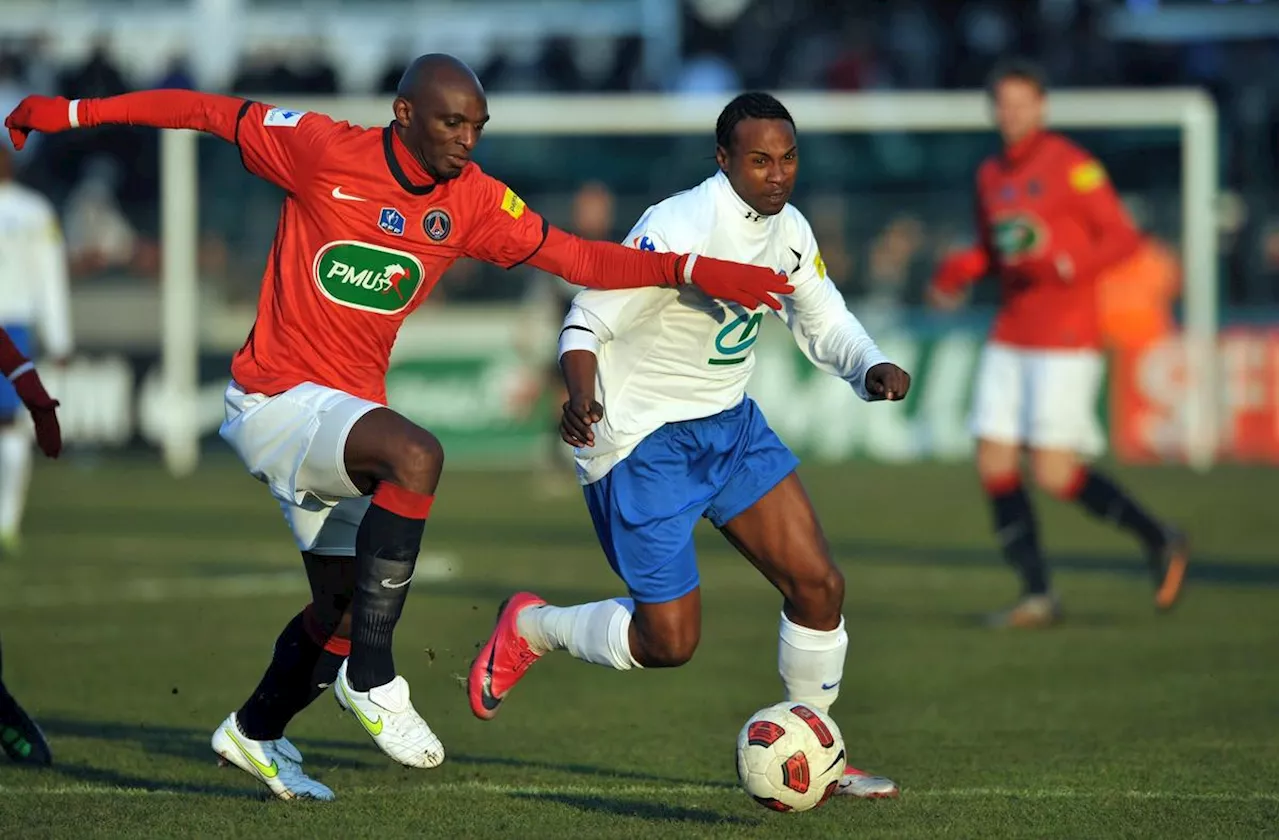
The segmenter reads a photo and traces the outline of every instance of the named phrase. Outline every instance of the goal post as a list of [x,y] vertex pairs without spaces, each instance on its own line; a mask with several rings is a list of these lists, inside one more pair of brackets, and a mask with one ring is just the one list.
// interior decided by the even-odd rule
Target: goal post
[[[1201,471],[1212,466],[1217,448],[1215,367],[1218,326],[1218,287],[1215,222],[1218,184],[1217,111],[1209,95],[1198,89],[1054,90],[1049,107],[1050,127],[1064,129],[1168,128],[1180,131],[1183,301],[1188,403],[1185,448],[1190,464]],[[198,275],[195,255],[198,239],[196,134],[169,130],[161,142],[161,226],[164,242],[162,270],[163,370],[175,421],[163,437],[165,463],[175,475],[195,469],[199,450],[199,433],[194,406],[199,385]],[[486,135],[564,136],[691,135],[708,133],[724,96],[642,95],[498,95],[488,101],[493,120],[486,128]],[[980,92],[896,92],[892,93],[783,93],[783,99],[803,132],[838,133],[991,131],[992,125],[986,96]],[[258,97],[279,106],[316,111],[359,125],[382,126],[392,119],[389,97]]]

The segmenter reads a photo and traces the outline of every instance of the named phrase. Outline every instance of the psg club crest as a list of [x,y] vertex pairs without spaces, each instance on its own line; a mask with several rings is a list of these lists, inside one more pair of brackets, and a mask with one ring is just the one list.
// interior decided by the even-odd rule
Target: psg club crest
[[423,228],[428,238],[435,242],[442,242],[450,235],[452,224],[451,217],[444,209],[433,209],[427,213],[423,220]]
[[378,225],[380,229],[389,234],[396,236],[402,236],[405,228],[405,218],[397,209],[383,207],[380,212]]

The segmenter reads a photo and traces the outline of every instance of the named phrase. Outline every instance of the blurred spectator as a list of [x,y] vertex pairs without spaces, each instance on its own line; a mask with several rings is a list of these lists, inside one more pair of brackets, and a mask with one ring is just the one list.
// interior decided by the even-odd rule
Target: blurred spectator
[[177,55],[170,58],[162,75],[158,78],[153,86],[156,89],[173,89],[194,90],[198,87],[186,57],[182,55]]
[[71,68],[62,76],[60,86],[62,95],[68,98],[91,98],[112,96],[127,92],[130,88],[121,72],[112,59],[109,40],[104,36],[100,36],[93,44],[90,54],[83,64]]
[[115,192],[120,176],[120,166],[111,157],[99,156],[86,162],[85,175],[68,198],[64,214],[66,238],[72,276],[78,276],[105,270],[123,268],[132,262],[137,236],[116,200]]

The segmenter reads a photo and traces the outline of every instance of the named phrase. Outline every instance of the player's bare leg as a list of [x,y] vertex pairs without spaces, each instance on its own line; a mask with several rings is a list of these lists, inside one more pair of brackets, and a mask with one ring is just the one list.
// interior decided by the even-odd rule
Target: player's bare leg
[[235,765],[267,786],[277,798],[333,800],[333,791],[303,773],[301,753],[283,736],[288,723],[333,684],[339,669],[350,648],[350,605],[355,583],[356,559],[351,556],[329,556],[303,552],[302,557],[311,590],[312,601],[288,623],[276,641],[273,657],[258,686],[240,708],[226,719],[213,734],[212,745],[224,764]]
[[355,486],[372,493],[372,502],[357,531],[355,589],[351,606],[351,651],[334,682],[335,696],[341,706],[351,712],[386,755],[407,766],[424,768],[438,766],[444,759],[443,745],[412,706],[408,683],[396,673],[392,652],[392,638],[409,590],[425,526],[444,464],[444,450],[436,437],[388,408],[377,408],[357,419],[346,440],[345,467]]
[[533,593],[517,593],[499,607],[497,626],[473,663],[469,677],[469,697],[474,714],[484,720],[494,718],[502,701],[538,658],[553,650],[566,650],[577,659],[617,669],[680,667],[691,659],[700,640],[701,622],[700,588],[696,588],[677,599],[656,603],[637,603],[628,597],[565,607],[550,606]]
[[1050,588],[1048,568],[1040,546],[1036,516],[1022,477],[1022,450],[1021,445],[979,438],[977,449],[977,468],[982,485],[991,505],[995,533],[1005,560],[1017,571],[1022,583],[1022,591],[1019,599],[1011,608],[988,616],[988,625],[999,627],[1044,627],[1057,622],[1061,616],[1060,606]]
[[0,554],[14,555],[19,551],[21,542],[21,525],[30,478],[32,457],[32,443],[26,431],[15,423],[14,415],[0,415]]
[[[780,592],[784,599],[779,638],[779,669],[787,700],[798,700],[827,713],[838,696],[848,645],[842,612],[845,587],[843,575],[831,560],[828,546],[815,512],[798,476],[793,472],[749,508],[723,525],[721,532]],[[899,788],[892,780],[849,767],[837,793],[864,798],[897,797]]]
[[1077,453],[1068,450],[1040,449],[1032,452],[1033,470],[1037,484],[1045,491],[1062,500],[1076,502],[1092,515],[1105,519],[1136,536],[1143,546],[1156,591],[1155,606],[1165,611],[1175,605],[1181,592],[1188,560],[1187,542],[1182,534],[1154,517],[1113,480],[1082,462]]

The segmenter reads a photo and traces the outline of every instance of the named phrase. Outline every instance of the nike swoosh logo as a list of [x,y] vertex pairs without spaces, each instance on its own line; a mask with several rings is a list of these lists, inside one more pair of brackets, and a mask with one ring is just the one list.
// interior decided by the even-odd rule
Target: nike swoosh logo
[[334,199],[341,200],[363,202],[368,201],[365,198],[345,193],[342,191],[341,187],[335,186],[332,191],[332,196]]
[[390,578],[381,580],[381,584],[384,588],[393,589],[401,588],[408,585],[414,577],[412,573],[408,578],[398,583],[393,583]]
[[821,689],[824,690],[831,690],[837,688],[840,684],[841,680],[838,680],[833,683],[829,684],[822,684]]
[[823,776],[838,765],[836,764],[844,764],[846,761],[845,751],[842,749],[833,761],[823,773]]
[[353,701],[347,689],[345,680],[340,680],[340,687],[347,702],[347,707],[353,711],[362,725],[369,734],[376,737],[383,731],[383,722],[380,715],[377,721],[370,721]]
[[249,760],[254,767],[266,778],[275,778],[278,774],[278,763],[273,759],[270,765],[264,764],[255,758],[240,741],[236,734],[228,730],[228,735],[244,757]]

